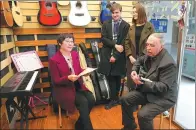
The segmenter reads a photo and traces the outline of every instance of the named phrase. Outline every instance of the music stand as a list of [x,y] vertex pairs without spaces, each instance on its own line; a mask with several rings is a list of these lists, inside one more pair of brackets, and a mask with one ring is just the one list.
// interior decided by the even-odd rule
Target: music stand
[[[27,51],[29,52],[25,52],[13,54],[12,53],[11,57],[15,65],[18,72],[27,71],[32,71],[43,68],[44,67],[38,56],[36,51]],[[38,100],[42,103],[46,105],[49,104],[44,101],[43,101],[38,97],[34,95],[31,97],[30,97],[28,105],[31,107],[35,107],[34,101],[33,98],[37,99]]]

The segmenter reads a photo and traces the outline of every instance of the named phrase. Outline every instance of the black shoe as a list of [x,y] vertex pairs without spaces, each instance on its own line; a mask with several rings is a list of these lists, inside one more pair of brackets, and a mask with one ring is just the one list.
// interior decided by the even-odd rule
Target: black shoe
[[79,120],[77,120],[75,124],[75,130],[83,130],[83,126]]
[[121,130],[134,130],[138,127],[137,126],[135,123],[131,125],[124,126]]
[[119,100],[113,100],[111,101],[107,104],[105,106],[106,111],[107,110],[112,108],[113,107],[117,105],[119,105]]

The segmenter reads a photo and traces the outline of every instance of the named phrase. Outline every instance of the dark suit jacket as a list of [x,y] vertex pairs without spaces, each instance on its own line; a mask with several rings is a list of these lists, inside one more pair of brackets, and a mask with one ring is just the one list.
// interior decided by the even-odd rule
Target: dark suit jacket
[[[126,69],[125,64],[126,66],[126,61],[125,52],[120,53],[116,50],[115,49],[115,44],[124,45],[125,40],[130,26],[128,23],[123,20],[122,21],[119,27],[119,32],[117,38],[117,43],[113,40],[112,25],[112,20],[104,22],[104,23],[102,27],[102,35],[101,40],[103,44],[103,47],[101,48],[100,55],[100,61],[98,69],[98,72],[103,73],[101,74],[110,75],[108,74],[120,76],[125,74]],[[115,63],[110,63],[111,53],[113,49],[114,51],[113,56],[114,56],[116,60]]]
[[[59,105],[60,103],[61,108],[62,108],[69,111],[71,113],[73,113],[75,109],[75,96],[76,92],[74,83],[68,79],[68,75],[72,74],[67,63],[60,51],[58,51],[49,61],[49,65],[52,79],[54,84],[53,93],[56,100]],[[76,51],[72,51],[71,54],[73,62],[73,67],[76,75],[77,75],[82,72],[80,65],[78,53]],[[82,80],[80,77],[78,80],[80,84],[82,90],[88,90],[84,85]]]
[[[162,104],[162,105],[168,101],[175,103],[177,99],[177,68],[175,62],[169,53],[164,49],[156,56],[155,62],[154,60],[153,62],[150,69],[147,73],[145,77],[153,81],[154,82],[149,82],[145,81],[143,85],[139,86],[138,91],[140,91],[147,94],[147,98],[149,102],[150,102],[158,104]],[[147,66],[146,63],[148,56],[146,55],[139,57],[135,63],[132,69],[134,71],[139,72],[140,66],[145,67]]]
[[[131,70],[132,70],[132,66],[133,66],[128,57],[130,55],[132,55],[135,59],[136,57],[136,51],[135,34],[135,25],[132,25],[129,30],[129,32],[126,39],[125,44],[125,51],[127,59],[127,63],[126,61],[127,67],[127,86],[131,88],[134,88],[134,85],[132,80],[130,76]],[[139,45],[139,54],[142,55],[146,52],[144,50],[145,48],[146,42],[150,34],[154,33],[154,29],[153,25],[149,22],[147,22],[144,26],[143,31],[142,29]]]

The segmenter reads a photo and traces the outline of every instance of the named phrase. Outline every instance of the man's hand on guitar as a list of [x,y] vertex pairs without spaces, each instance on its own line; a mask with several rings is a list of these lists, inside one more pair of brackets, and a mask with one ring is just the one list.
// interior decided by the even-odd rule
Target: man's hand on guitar
[[124,49],[122,45],[115,45],[116,50],[121,53],[122,51],[123,53]]
[[113,63],[117,60],[112,56],[110,59],[110,62]]
[[144,83],[142,82],[141,82],[140,78],[136,71],[132,71],[131,76],[131,77],[133,80],[135,84],[140,85]]

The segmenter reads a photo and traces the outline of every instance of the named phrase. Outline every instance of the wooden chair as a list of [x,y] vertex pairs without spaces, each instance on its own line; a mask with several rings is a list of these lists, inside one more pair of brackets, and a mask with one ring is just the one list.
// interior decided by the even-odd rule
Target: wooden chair
[[160,122],[159,129],[163,129],[162,126],[163,126],[163,122],[164,120],[163,119],[168,117],[169,119],[169,129],[171,129],[171,124],[172,118],[171,114],[172,108],[170,108],[169,111],[166,111],[161,114],[160,115]]
[[[58,108],[59,120],[59,125],[61,129],[62,127],[62,114],[60,105],[58,103]],[[70,117],[69,116],[68,111],[66,111],[66,118]]]

